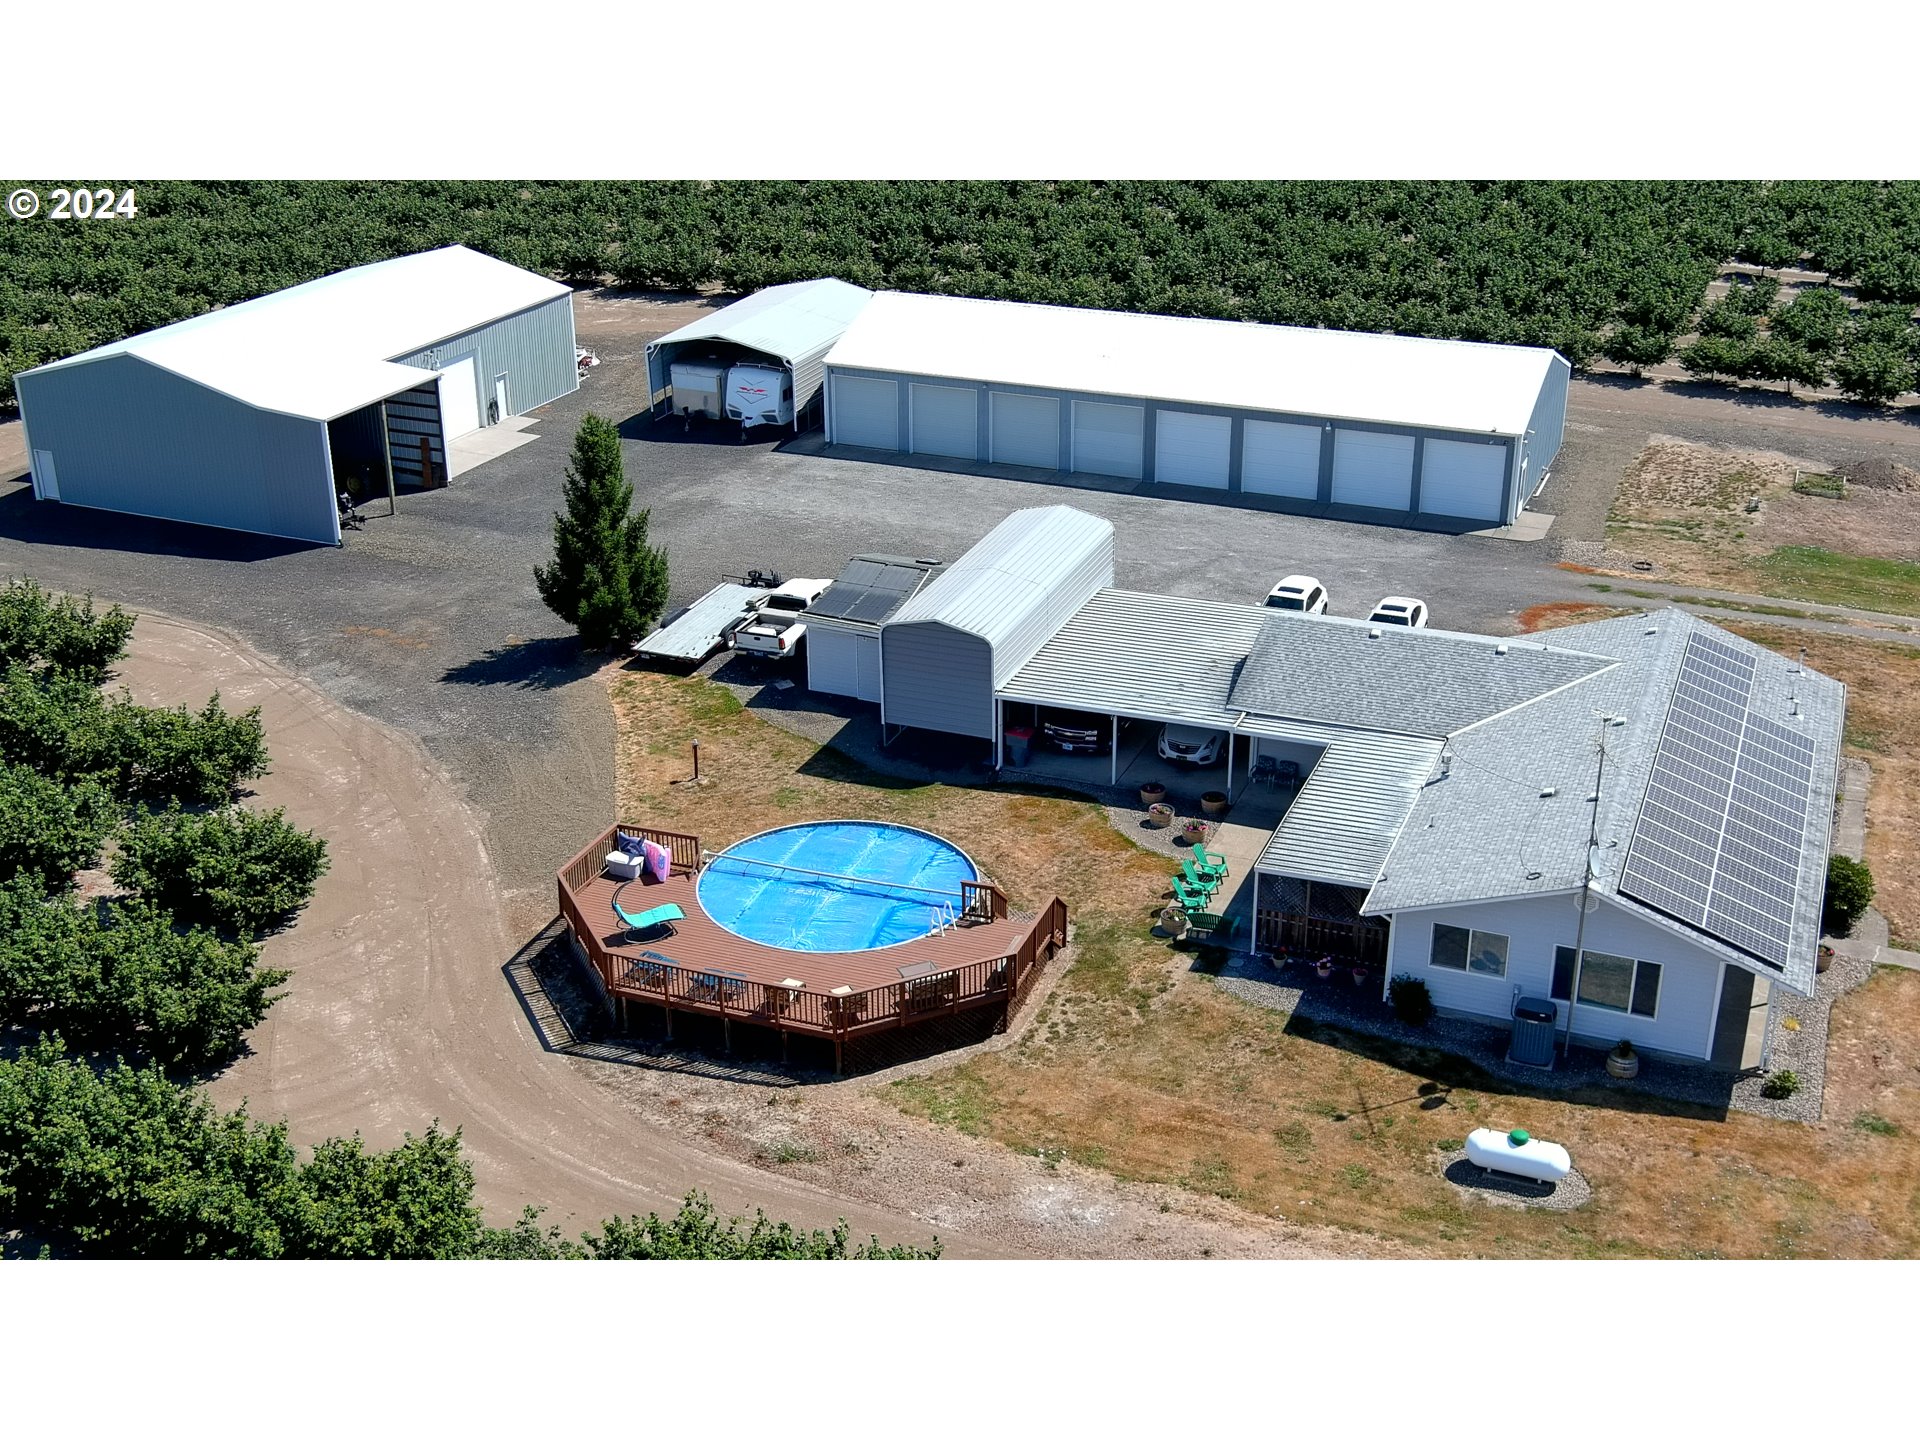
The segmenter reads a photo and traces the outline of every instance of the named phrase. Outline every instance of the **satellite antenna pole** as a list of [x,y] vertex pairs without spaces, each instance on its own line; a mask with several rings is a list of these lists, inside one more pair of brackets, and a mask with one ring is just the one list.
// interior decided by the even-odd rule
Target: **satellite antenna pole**
[[1607,753],[1606,732],[1612,717],[1602,714],[1599,722],[1597,766],[1593,800],[1590,809],[1590,821],[1582,886],[1578,902],[1578,918],[1576,924],[1574,968],[1567,1000],[1567,1020],[1562,1049],[1563,1059],[1570,1056],[1574,1007],[1577,999],[1584,957],[1584,927],[1592,901],[1591,888],[1594,875],[1595,856],[1599,845],[1597,821]]

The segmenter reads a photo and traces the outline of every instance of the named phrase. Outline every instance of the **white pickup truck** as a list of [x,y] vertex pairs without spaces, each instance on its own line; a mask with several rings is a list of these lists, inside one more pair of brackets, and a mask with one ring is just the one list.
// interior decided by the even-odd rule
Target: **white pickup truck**
[[754,602],[752,610],[731,632],[730,643],[735,651],[775,659],[787,658],[795,654],[805,634],[805,626],[800,617],[819,596],[833,583],[831,579],[790,579]]

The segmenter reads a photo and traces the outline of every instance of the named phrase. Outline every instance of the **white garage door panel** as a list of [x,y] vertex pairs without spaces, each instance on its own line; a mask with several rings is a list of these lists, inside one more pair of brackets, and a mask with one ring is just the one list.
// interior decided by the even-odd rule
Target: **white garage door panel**
[[913,452],[971,459],[977,458],[977,394],[974,390],[955,387],[912,384],[910,388],[911,422],[911,448]]
[[1144,407],[1077,401],[1073,405],[1073,446],[1072,469],[1078,472],[1140,479],[1144,470]]
[[439,393],[444,438],[451,439],[479,429],[479,419],[474,358],[470,356],[440,371]]
[[858,693],[858,637],[836,629],[816,626],[809,628],[806,647],[808,674],[807,682],[810,689],[825,694],[851,696]]
[[1227,489],[1231,458],[1231,420],[1226,417],[1162,410],[1156,415],[1156,483],[1177,484]]
[[1322,430],[1321,426],[1249,420],[1244,423],[1241,488],[1244,492],[1277,495],[1311,500],[1318,498],[1320,454]]
[[897,451],[900,447],[897,381],[835,375],[832,380],[833,443]]
[[1496,521],[1503,520],[1502,505],[1507,456],[1507,446],[1484,443],[1427,439],[1422,450],[1420,509],[1423,513]]
[[1338,503],[1404,510],[1410,506],[1414,438],[1409,436],[1336,429],[1331,499]]
[[880,641],[877,633],[853,637],[856,656],[857,682],[853,694],[857,698],[878,704],[882,698],[880,655]]
[[991,459],[997,463],[1024,465],[1054,470],[1059,468],[1059,402],[1055,397],[995,392],[990,395],[991,433]]

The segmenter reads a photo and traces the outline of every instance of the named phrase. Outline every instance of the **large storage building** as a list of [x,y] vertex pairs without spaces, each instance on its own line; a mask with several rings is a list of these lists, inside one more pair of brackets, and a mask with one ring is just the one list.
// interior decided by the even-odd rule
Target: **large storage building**
[[457,245],[348,270],[80,354],[16,376],[37,499],[324,543],[339,543],[336,495],[350,477],[419,484],[426,466],[445,479],[448,440],[570,394],[578,385],[571,291],[561,284]]
[[791,386],[791,409],[796,430],[813,423],[823,385],[824,359],[871,298],[873,292],[837,279],[827,278],[770,287],[701,317],[647,345],[650,407],[677,410],[672,391],[672,370],[676,360],[711,360],[723,365],[755,362],[786,370]]
[[828,356],[827,439],[835,445],[1010,465],[1406,516],[1507,525],[1543,483],[1561,443],[1570,366],[1551,350],[887,292],[866,304]]

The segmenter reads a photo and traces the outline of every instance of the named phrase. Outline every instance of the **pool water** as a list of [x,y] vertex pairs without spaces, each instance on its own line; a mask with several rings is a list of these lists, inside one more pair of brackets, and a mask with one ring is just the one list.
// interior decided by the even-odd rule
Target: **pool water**
[[700,905],[715,922],[747,940],[796,951],[837,952],[883,948],[927,935],[943,906],[959,907],[961,882],[978,879],[977,869],[961,849],[936,836],[904,826],[868,822],[836,821],[788,826],[755,835],[731,847],[706,865],[697,884]]

